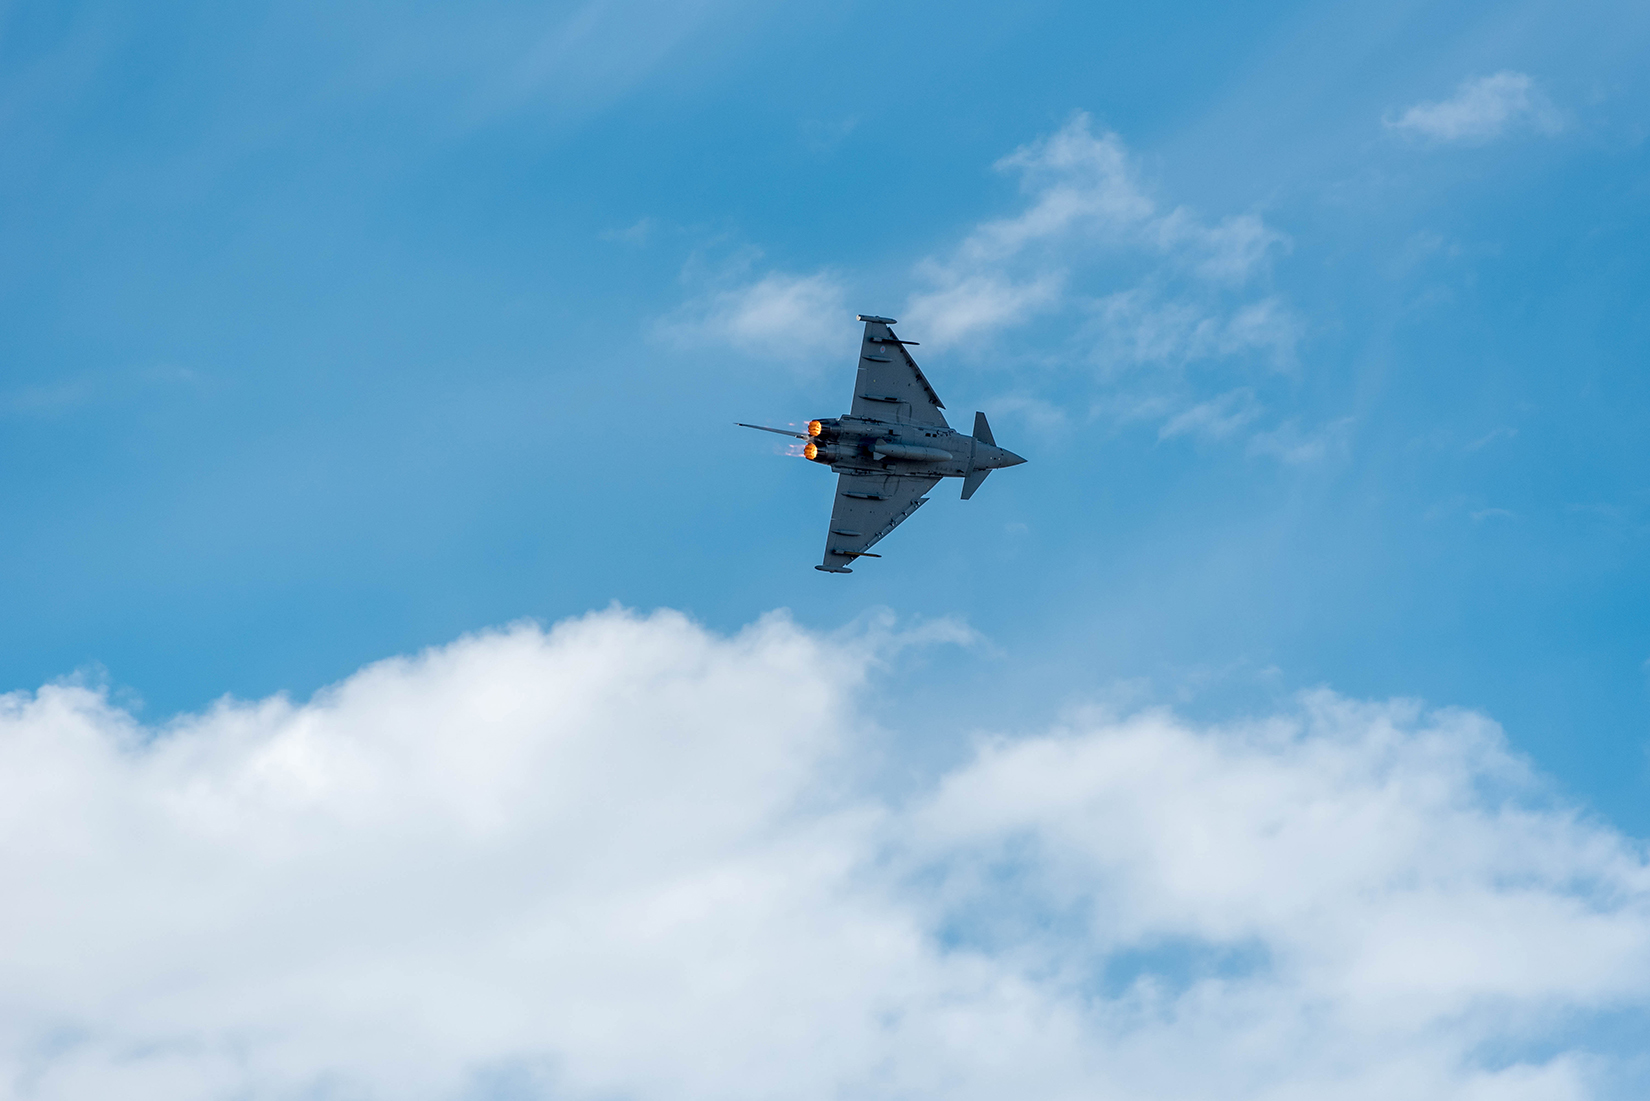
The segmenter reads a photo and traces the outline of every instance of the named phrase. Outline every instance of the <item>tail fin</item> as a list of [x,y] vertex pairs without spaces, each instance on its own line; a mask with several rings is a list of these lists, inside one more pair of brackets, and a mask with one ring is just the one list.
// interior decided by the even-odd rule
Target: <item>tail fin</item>
[[[969,500],[990,472],[991,468],[973,468],[971,456],[970,466],[964,480],[960,499]],[[976,441],[994,447],[995,441],[984,413],[977,411],[975,415],[973,436]]]
[[994,438],[984,413],[977,411],[975,415],[973,437],[978,440],[991,446],[995,446]]

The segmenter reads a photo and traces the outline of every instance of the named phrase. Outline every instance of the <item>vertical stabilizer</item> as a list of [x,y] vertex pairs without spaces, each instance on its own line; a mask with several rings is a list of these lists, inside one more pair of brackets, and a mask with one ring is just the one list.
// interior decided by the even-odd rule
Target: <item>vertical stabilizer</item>
[[[961,499],[969,500],[991,471],[991,467],[980,468],[973,466],[975,448],[970,449],[970,465],[962,486]],[[977,443],[995,447],[995,441],[984,413],[977,411],[975,415],[973,437]]]
[[984,413],[977,411],[975,415],[973,437],[979,441],[995,447],[995,442],[990,428]]

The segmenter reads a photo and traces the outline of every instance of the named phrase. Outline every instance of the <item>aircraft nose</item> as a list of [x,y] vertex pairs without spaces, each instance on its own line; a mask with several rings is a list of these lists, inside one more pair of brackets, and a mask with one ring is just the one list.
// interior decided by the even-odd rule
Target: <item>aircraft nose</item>
[[1026,459],[1010,451],[1002,450],[1001,454],[1004,467],[1009,467],[1026,463]]

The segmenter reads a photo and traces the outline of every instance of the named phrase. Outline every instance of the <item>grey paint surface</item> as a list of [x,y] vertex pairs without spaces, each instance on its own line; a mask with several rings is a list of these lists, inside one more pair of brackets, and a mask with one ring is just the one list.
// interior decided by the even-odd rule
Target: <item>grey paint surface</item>
[[976,412],[972,436],[948,426],[939,396],[893,329],[894,319],[859,314],[865,326],[849,415],[812,421],[807,435],[754,425],[740,425],[808,440],[807,458],[830,466],[839,478],[822,564],[815,569],[836,573],[852,573],[850,566],[928,500],[924,495],[944,477],[963,478],[962,499],[970,498],[991,470],[1021,464],[1025,459],[996,445],[984,414]]

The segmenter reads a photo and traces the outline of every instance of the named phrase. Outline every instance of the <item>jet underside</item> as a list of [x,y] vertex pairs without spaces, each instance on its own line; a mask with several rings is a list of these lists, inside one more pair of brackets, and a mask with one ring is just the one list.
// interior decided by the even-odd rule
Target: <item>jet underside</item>
[[865,327],[853,401],[848,415],[811,421],[806,435],[775,429],[762,429],[805,439],[804,456],[840,475],[823,561],[816,569],[836,573],[851,573],[849,565],[927,502],[926,492],[945,477],[963,478],[963,499],[970,498],[991,470],[1023,463],[1025,459],[997,446],[983,413],[976,413],[973,435],[951,428],[944,418],[942,402],[906,348],[908,343],[894,335],[892,319],[860,314]]

